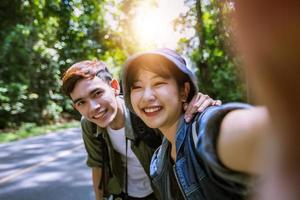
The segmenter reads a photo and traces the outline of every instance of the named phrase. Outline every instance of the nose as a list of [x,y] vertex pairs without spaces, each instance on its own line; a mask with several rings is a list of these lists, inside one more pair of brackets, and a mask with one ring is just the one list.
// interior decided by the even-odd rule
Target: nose
[[143,99],[146,101],[151,101],[155,100],[155,95],[153,90],[149,87],[145,88],[143,95]]
[[91,111],[95,111],[99,109],[100,109],[101,106],[99,102],[92,100],[89,102],[90,109]]

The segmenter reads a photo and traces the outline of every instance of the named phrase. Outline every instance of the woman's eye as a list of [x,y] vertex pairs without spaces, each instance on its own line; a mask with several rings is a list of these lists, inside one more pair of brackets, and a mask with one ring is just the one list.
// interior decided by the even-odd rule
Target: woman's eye
[[137,85],[133,85],[131,88],[131,90],[143,88],[141,86]]
[[164,82],[157,82],[153,85],[157,86],[161,86],[167,83]]

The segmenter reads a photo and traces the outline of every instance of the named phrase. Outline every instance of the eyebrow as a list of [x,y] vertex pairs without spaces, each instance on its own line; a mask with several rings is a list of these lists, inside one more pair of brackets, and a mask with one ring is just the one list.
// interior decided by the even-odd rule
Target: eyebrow
[[[101,89],[98,88],[97,88],[93,89],[93,90],[89,92],[88,96],[92,95],[94,93],[99,90]],[[78,98],[74,100],[73,101],[74,105],[75,104],[80,101],[84,99],[84,97],[79,97],[81,98]]]
[[[150,78],[150,80],[159,79],[159,78],[164,79],[170,79],[170,77],[163,77],[165,76],[155,74],[154,76]],[[140,79],[136,79],[135,80],[134,79],[132,83],[134,83],[132,84],[143,81]]]
[[161,75],[157,75],[157,74],[153,77],[151,78],[153,79],[162,78],[163,79],[167,79]]

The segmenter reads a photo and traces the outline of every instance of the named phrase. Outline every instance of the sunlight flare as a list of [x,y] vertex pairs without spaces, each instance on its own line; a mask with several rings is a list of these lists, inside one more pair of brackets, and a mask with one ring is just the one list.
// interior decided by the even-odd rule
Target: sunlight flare
[[176,48],[176,44],[179,38],[180,38],[180,34],[174,31],[173,24],[174,19],[177,18],[184,7],[183,5],[183,1],[176,1],[165,0],[159,1],[156,6],[148,4],[147,2],[140,5],[137,9],[135,17],[133,20],[133,27],[134,33],[138,42],[141,46],[143,48],[163,47]]

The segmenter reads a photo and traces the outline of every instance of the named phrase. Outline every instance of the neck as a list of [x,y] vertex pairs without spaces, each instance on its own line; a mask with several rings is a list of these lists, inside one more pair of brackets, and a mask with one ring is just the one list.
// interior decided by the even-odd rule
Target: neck
[[118,98],[117,99],[117,112],[114,120],[110,123],[109,127],[112,129],[117,130],[123,128],[125,125],[125,112],[123,107],[124,101],[122,99]]
[[176,158],[176,136],[177,128],[179,123],[179,119],[170,127],[160,128],[160,130],[162,133],[171,144],[171,157],[175,162]]

